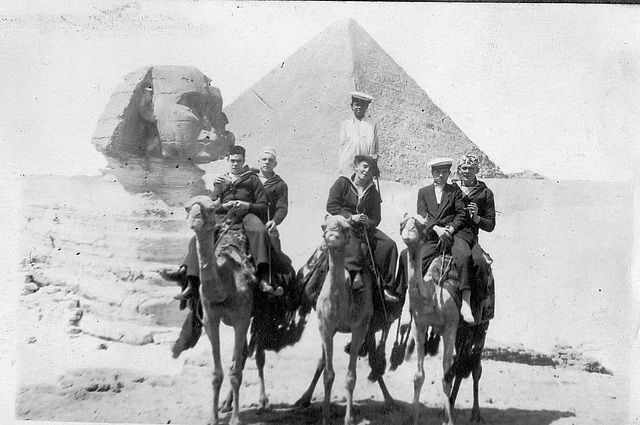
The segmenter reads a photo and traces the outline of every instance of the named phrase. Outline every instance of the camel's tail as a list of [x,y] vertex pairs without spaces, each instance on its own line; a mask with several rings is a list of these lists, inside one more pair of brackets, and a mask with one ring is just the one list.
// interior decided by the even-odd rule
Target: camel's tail
[[178,339],[172,347],[173,358],[178,358],[183,351],[195,347],[202,333],[202,323],[198,318],[195,311],[191,310],[188,315],[183,325]]
[[309,312],[301,309],[300,295],[297,290],[295,280],[295,271],[291,268],[285,273],[274,273],[272,277],[281,286],[285,289],[285,294],[280,297],[274,298],[262,292],[257,292],[254,301],[253,321],[251,327],[251,336],[249,344],[249,351],[251,355],[259,342],[263,349],[277,352],[285,347],[294,345],[299,342],[305,329]]
[[[424,346],[425,354],[431,356],[435,356],[438,352],[440,340],[440,335],[436,333],[432,328],[428,328],[426,332],[428,335],[425,340]],[[407,350],[406,359],[408,360],[414,352],[415,348],[415,339],[411,338],[408,345]]]
[[473,326],[462,326],[458,328],[456,336],[456,353],[453,364],[445,376],[445,379],[451,380],[455,377],[467,378],[480,361],[484,344],[488,322]]

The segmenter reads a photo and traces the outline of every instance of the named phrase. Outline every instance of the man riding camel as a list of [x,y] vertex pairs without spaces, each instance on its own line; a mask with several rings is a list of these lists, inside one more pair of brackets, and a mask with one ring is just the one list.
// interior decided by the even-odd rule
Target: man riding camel
[[[477,180],[476,176],[479,171],[479,157],[472,155],[465,155],[460,159],[457,169],[460,180],[456,181],[463,193],[463,201],[470,219],[467,225],[454,235],[454,239],[461,239],[469,246],[472,259],[477,271],[470,281],[470,285],[482,281],[488,274],[488,270],[491,262],[482,249],[478,240],[479,229],[490,233],[494,230],[496,222],[496,216],[493,192],[488,188],[484,182]],[[462,293],[463,298],[470,295]]]
[[[259,177],[245,164],[245,150],[242,146],[236,145],[231,147],[227,158],[230,168],[230,172],[215,178],[212,199],[221,205],[217,210],[218,220],[229,219],[237,224],[241,222],[248,241],[249,249],[257,270],[256,276],[261,290],[279,296],[283,295],[284,291],[282,287],[274,288],[269,281],[269,257],[278,257],[269,255],[269,247],[270,241],[264,224],[267,215],[268,203],[264,189]],[[195,243],[195,237],[190,242],[188,253],[177,272],[163,271],[159,274],[166,280],[181,282],[186,279],[187,285],[184,291],[174,298],[183,300],[196,294],[199,286],[199,267]]]
[[451,158],[436,158],[429,161],[427,165],[431,170],[434,183],[420,189],[418,193],[417,206],[417,212],[427,220],[427,226],[430,230],[428,235],[428,239],[423,249],[423,256],[422,260],[423,274],[427,271],[432,261],[444,247],[451,247],[452,265],[457,270],[462,298],[461,314],[466,323],[475,324],[470,305],[469,271],[471,260],[469,246],[464,239],[454,237],[454,235],[466,226],[468,222],[467,212],[463,200],[463,191],[456,185],[447,183],[453,162]]
[[260,151],[258,176],[263,185],[268,203],[267,221],[265,227],[269,235],[271,241],[272,247],[281,252],[281,242],[278,227],[286,217],[288,213],[288,186],[274,170],[277,165],[276,150],[272,147],[263,147]]
[[[352,167],[355,171],[350,178],[341,175],[330,189],[326,207],[328,213],[334,215],[340,215],[348,219],[351,224],[351,237],[347,246],[345,267],[350,274],[352,287],[355,291],[364,287],[361,274],[362,268],[370,255],[373,260],[373,265],[379,272],[385,301],[396,302],[400,300],[395,294],[395,276],[398,253],[396,243],[383,232],[377,228],[381,220],[381,197],[372,180],[380,173],[374,159],[365,155],[355,155]],[[362,252],[361,245],[366,246],[366,251]]]

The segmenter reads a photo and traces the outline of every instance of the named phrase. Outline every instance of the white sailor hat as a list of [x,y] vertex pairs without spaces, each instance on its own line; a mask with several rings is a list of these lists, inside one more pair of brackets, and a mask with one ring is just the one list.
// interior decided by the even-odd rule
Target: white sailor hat
[[427,166],[432,168],[437,167],[442,167],[447,166],[451,167],[454,161],[453,159],[444,157],[437,157],[439,158],[434,158],[428,161]]
[[373,99],[373,97],[369,95],[362,92],[357,91],[353,91],[349,93],[352,99],[356,99],[361,100],[368,102],[371,102]]

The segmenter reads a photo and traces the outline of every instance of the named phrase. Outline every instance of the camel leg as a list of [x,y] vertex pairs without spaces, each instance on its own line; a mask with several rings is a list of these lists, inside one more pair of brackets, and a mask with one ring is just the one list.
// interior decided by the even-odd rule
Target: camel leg
[[386,404],[388,408],[392,408],[396,407],[396,403],[395,401],[389,392],[385,382],[384,381],[383,377],[380,377],[377,382],[378,382],[380,388],[382,393],[385,400],[385,404]]
[[[323,421],[323,425],[330,425],[330,406],[332,386],[335,378],[335,372],[333,368],[333,340],[334,332],[330,332],[326,329],[321,327],[321,331],[324,356],[326,361],[323,375],[324,385]],[[354,353],[353,349],[351,356],[357,356],[357,349]]]
[[304,408],[310,405],[314,390],[321,375],[324,370],[326,362],[325,355],[323,350],[321,358],[318,361],[317,367],[311,382],[308,388],[302,396],[296,401],[294,405],[299,408]]
[[[392,408],[396,406],[395,401],[389,392],[387,387],[382,376],[377,380],[378,383],[388,408]],[[380,352],[379,354],[381,355],[383,359],[386,359],[386,352],[385,352],[387,337],[388,339],[389,327],[383,329],[380,341],[378,345]]]
[[414,319],[413,336],[416,344],[417,354],[417,370],[413,380],[414,382],[413,416],[414,421],[414,425],[418,425],[419,411],[420,406],[419,402],[421,390],[425,378],[424,367],[424,363],[425,351],[424,346],[426,329],[422,326],[418,326]]
[[[222,403],[219,409],[219,413],[227,413],[232,411],[234,397],[232,388],[230,389],[225,400]],[[242,366],[243,371],[245,366],[248,355],[248,350],[245,348]],[[246,348],[246,341],[245,346]],[[257,363],[257,358],[256,361]]]
[[233,408],[231,417],[229,423],[231,425],[236,425],[240,424],[239,413],[239,392],[242,381],[242,377],[246,347],[246,335],[250,324],[250,320],[244,320],[234,326],[234,347],[231,366],[229,376],[231,386],[233,394]]
[[260,381],[260,386],[259,409],[264,411],[270,409],[269,399],[266,395],[265,385],[264,378],[264,368],[266,361],[265,355],[265,351],[261,344],[257,344],[255,356],[256,364],[258,369],[258,373]]
[[460,376],[456,376],[453,385],[449,399],[449,401],[452,407],[454,407],[458,392],[463,378]]
[[364,342],[369,320],[363,320],[363,324],[358,328],[352,332],[352,350],[350,351],[348,369],[345,384],[347,402],[344,423],[346,425],[354,425],[352,408],[353,406],[353,394],[357,378],[357,374],[356,370],[358,355],[360,348]]
[[450,326],[445,329],[443,336],[443,372],[442,385],[444,400],[445,420],[449,419],[448,422],[443,422],[443,425],[454,425],[454,422],[452,412],[452,406],[450,399],[453,377],[451,377],[448,381],[445,376],[453,364],[453,355],[455,344],[456,332],[457,330],[455,326]]
[[479,358],[476,365],[472,371],[473,379],[473,392],[474,402],[471,414],[471,421],[484,422],[484,419],[481,414],[479,404],[479,383],[482,373],[482,366]]
[[205,329],[211,344],[212,348],[214,367],[212,383],[213,389],[213,396],[212,415],[209,422],[209,425],[219,425],[218,406],[220,390],[223,381],[224,373],[223,374],[220,352],[219,326],[220,322],[218,318],[209,318],[205,311],[205,316],[203,321]]

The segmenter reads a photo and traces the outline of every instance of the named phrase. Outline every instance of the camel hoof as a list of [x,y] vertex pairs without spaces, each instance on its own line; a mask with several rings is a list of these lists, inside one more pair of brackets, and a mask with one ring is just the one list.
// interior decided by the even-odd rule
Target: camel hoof
[[259,414],[271,412],[273,409],[271,405],[267,402],[268,403],[261,404],[258,409],[257,411]]
[[470,420],[471,422],[475,422],[473,421],[480,423],[480,422],[484,423],[485,421],[485,420],[482,416],[479,411],[472,411],[471,417]]
[[297,409],[307,408],[311,405],[311,401],[309,398],[303,397],[302,397],[294,403],[294,407],[299,408]]
[[400,406],[399,405],[394,399],[387,399],[389,400],[385,400],[385,410],[388,412],[399,409]]

